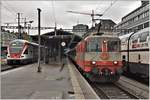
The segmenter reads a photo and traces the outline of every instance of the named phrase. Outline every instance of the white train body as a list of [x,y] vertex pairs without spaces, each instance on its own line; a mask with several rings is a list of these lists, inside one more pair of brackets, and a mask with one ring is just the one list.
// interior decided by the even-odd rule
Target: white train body
[[[150,40],[149,32],[149,28],[144,28],[146,29],[141,30],[136,33],[132,33],[126,35],[120,36],[121,42],[122,59],[125,60],[126,64],[125,69],[125,71],[129,71],[131,73],[140,75],[140,76],[148,78],[149,76],[149,63],[150,65],[149,56],[149,38]],[[129,36],[132,34],[133,34],[130,39],[129,42],[129,51],[128,48],[128,42]]]
[[[16,40],[11,41],[8,47],[7,52],[8,50],[7,59],[7,64],[11,64],[15,63],[19,64],[17,63],[27,63],[37,61],[38,57],[38,47],[39,45],[35,43],[27,41],[27,40],[16,39]],[[43,58],[43,55],[41,55],[41,58]],[[43,50],[42,51],[43,53]]]

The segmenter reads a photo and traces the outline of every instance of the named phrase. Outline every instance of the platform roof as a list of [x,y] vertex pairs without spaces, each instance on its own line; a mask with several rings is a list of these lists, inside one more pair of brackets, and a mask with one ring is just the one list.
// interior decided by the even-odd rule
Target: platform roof
[[[70,48],[73,48],[78,42],[82,40],[82,37],[79,36],[73,33],[61,30],[57,30],[56,34],[55,31],[49,32],[46,33],[41,35],[41,40],[42,42],[40,43],[47,41],[47,42],[52,40],[52,38],[56,40],[54,41],[58,41],[55,39],[60,39],[61,37],[61,40],[63,36],[63,39],[69,39],[70,42],[72,38],[73,38],[72,42],[70,46]],[[33,40],[33,41],[38,42],[38,35],[34,35],[36,36],[31,36]]]

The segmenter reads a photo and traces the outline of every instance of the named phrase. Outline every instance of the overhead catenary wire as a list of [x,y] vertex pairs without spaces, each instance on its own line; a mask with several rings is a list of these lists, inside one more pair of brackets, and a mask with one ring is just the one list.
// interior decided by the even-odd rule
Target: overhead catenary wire
[[[12,17],[14,18],[14,21],[16,21],[17,15],[16,9],[15,11],[10,5],[7,5],[9,4],[5,2],[7,1],[3,1],[2,3],[1,1],[1,7],[2,7],[8,11],[9,13],[9,16],[8,13],[4,13],[2,14],[6,14],[4,15],[10,18],[11,17],[12,20]],[[11,15],[10,17],[10,13],[12,15],[12,16]]]
[[17,13],[11,6],[6,3],[6,1],[4,2],[5,1],[1,2],[2,7],[4,8],[10,13],[14,16],[16,16],[16,12]]
[[3,5],[1,6],[6,9],[11,15],[16,16],[16,13],[14,13],[7,7]]
[[[113,0],[115,1],[111,1],[110,7],[109,5],[108,8],[106,8],[102,14],[104,17],[104,13],[105,15],[107,11],[115,4],[117,0]],[[98,2],[94,11],[98,10],[98,6],[99,8]],[[89,22],[91,22],[90,20]]]
[[5,6],[6,5],[15,13],[17,13],[16,9],[13,8],[15,7],[13,7],[5,1],[4,4],[5,2]]
[[117,2],[117,0],[113,0],[115,1],[111,2],[110,6],[108,8],[107,7],[103,13],[103,15],[107,13],[106,12]]
[[99,6],[99,1],[97,1],[97,5],[96,6],[95,11],[99,9],[98,8],[101,4]]
[[54,19],[54,24],[56,28],[57,26],[56,16],[55,12],[54,1],[52,0],[52,4],[51,2],[52,6],[53,13]]

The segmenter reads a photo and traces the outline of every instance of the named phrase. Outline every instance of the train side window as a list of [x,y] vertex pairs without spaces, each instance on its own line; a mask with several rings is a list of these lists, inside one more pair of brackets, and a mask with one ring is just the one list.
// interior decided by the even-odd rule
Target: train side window
[[108,41],[108,44],[107,42],[109,52],[116,52],[120,50],[119,45],[120,47],[120,41]]
[[128,42],[129,37],[127,37],[126,36],[125,41]]
[[137,43],[138,42],[139,34],[137,34],[133,36],[132,39],[132,43]]
[[139,61],[141,59],[141,55],[139,53],[138,57]]
[[122,39],[121,43],[124,44],[126,43],[126,38]]
[[149,33],[147,32],[143,33],[142,33],[140,37],[140,42],[146,42],[146,40],[149,35]]
[[124,54],[122,57],[123,62],[124,61],[126,60],[126,56]]
[[28,54],[28,49],[26,49],[24,53],[24,54]]

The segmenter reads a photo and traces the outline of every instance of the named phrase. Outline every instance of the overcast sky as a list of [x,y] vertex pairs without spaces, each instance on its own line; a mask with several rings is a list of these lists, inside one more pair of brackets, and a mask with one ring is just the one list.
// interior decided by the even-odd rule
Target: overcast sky
[[2,24],[6,23],[7,22],[17,22],[16,17],[17,19],[17,12],[22,13],[21,17],[24,18],[26,17],[28,21],[29,20],[34,20],[34,23],[33,21],[32,26],[37,26],[37,8],[41,8],[41,26],[52,26],[56,25],[54,24],[56,21],[58,29],[59,28],[73,28],[71,27],[77,24],[77,22],[91,26],[91,16],[85,15],[76,14],[65,12],[69,10],[74,11],[89,13],[91,13],[91,12],[93,9],[95,13],[101,14],[105,13],[104,14],[101,18],[106,19],[112,19],[115,23],[119,23],[121,20],[121,18],[141,5],[141,4],[140,0],[123,0],[105,0],[79,1],[56,1],[54,0],[48,1],[6,1],[2,0],[1,5],[1,16],[2,16],[1,20]]

